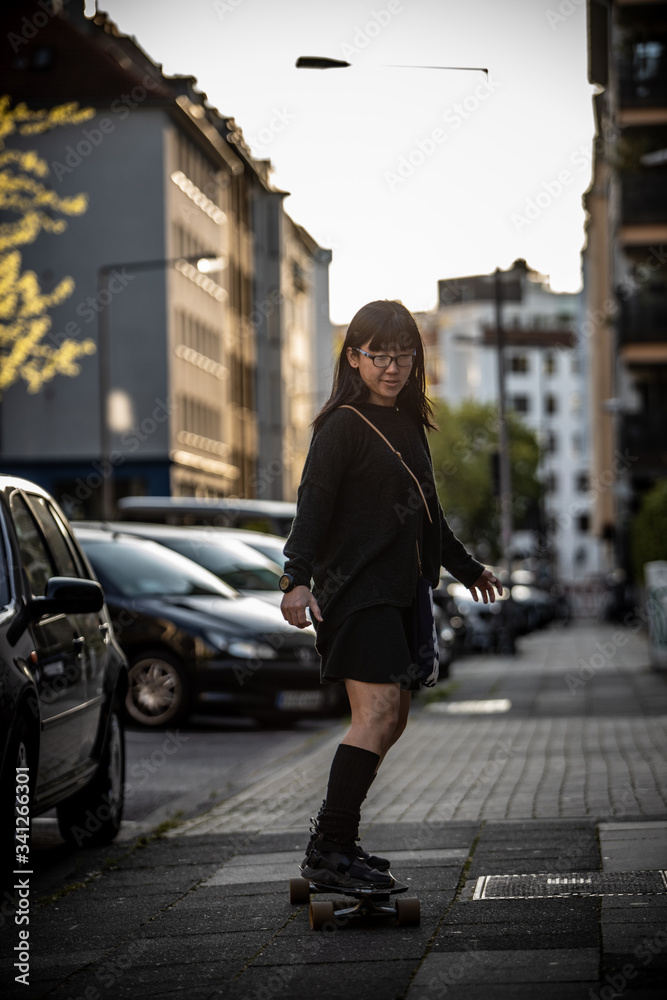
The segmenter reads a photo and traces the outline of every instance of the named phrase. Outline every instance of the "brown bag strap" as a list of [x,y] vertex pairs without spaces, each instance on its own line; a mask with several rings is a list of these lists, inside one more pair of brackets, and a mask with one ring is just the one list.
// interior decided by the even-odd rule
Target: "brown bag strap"
[[[341,404],[340,408],[346,408],[350,409],[360,417],[380,436],[399,459],[416,484],[424,504],[425,509],[430,522],[432,523],[432,518],[425,498],[420,484],[417,478],[403,459],[400,453],[371,421],[367,417],[354,407],[348,404]],[[422,573],[418,541],[417,544],[417,554],[418,566],[420,575]]]

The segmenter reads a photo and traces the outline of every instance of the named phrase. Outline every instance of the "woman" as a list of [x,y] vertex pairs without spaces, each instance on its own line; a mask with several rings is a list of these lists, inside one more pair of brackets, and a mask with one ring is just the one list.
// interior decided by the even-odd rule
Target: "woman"
[[287,560],[281,581],[283,617],[297,628],[308,626],[307,609],[316,627],[322,682],[345,682],[351,708],[351,727],[333,757],[325,799],[316,821],[301,870],[304,877],[345,887],[366,886],[385,888],[393,884],[388,860],[368,854],[357,844],[361,805],[387,751],[397,741],[406,726],[412,689],[419,688],[410,656],[411,611],[419,571],[437,587],[441,564],[471,590],[474,600],[495,601],[494,586],[502,593],[499,581],[467,552],[448,526],[438,501],[425,429],[436,429],[425,390],[424,348],[414,318],[401,303],[377,300],[361,308],[351,321],[339,357],[331,396],[314,421],[314,432],[298,492],[296,516],[284,550]]

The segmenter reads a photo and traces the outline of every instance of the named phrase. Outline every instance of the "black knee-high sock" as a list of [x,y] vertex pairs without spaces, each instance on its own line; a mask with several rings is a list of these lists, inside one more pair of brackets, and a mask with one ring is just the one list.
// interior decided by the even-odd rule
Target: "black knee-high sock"
[[325,803],[319,817],[319,828],[324,840],[338,842],[353,842],[358,834],[361,805],[373,780],[378,763],[380,759],[379,755],[365,749],[344,744],[339,744],[332,762],[329,778]]

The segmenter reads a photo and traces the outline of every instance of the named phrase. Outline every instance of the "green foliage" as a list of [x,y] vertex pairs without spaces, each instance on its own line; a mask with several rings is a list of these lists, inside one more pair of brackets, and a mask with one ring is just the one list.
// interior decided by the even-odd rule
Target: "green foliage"
[[[485,561],[496,560],[500,553],[500,511],[498,499],[494,494],[491,456],[498,448],[498,419],[496,405],[467,401],[455,408],[441,401],[435,409],[436,421],[440,429],[432,434],[429,440],[440,501],[452,528],[468,546],[480,546],[486,552]],[[509,427],[514,526],[516,531],[531,526],[530,520],[541,497],[543,488],[537,477],[540,450],[536,434],[514,414],[509,415]]]
[[636,580],[643,582],[645,563],[658,560],[667,560],[667,478],[662,478],[645,494],[639,511],[633,519],[631,527],[631,539],[632,557]]

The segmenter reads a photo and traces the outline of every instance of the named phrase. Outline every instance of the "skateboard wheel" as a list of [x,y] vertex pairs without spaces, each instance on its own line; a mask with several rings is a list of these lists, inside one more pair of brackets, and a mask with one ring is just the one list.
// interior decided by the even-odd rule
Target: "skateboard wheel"
[[311,929],[316,930],[320,930],[328,923],[334,923],[335,911],[333,903],[329,901],[311,901],[310,906],[310,921]]
[[406,898],[399,898],[396,902],[396,911],[399,926],[418,926],[420,923],[420,903],[418,897],[410,897]]
[[310,898],[310,886],[308,880],[301,877],[294,877],[289,879],[289,886],[290,902],[293,904],[300,904],[307,903]]

